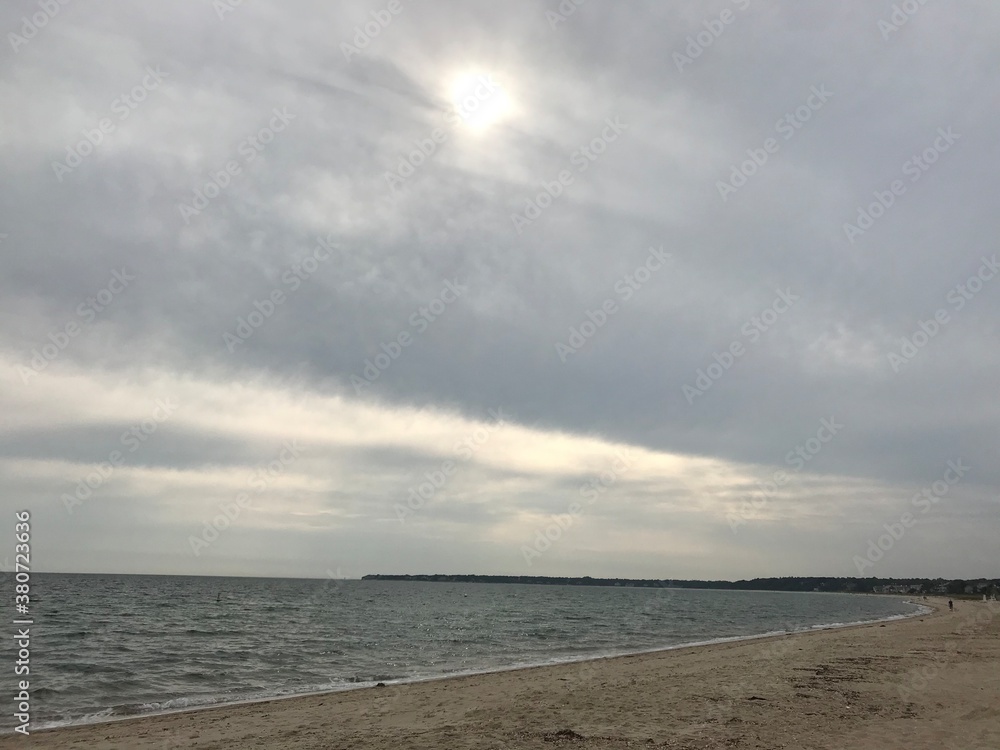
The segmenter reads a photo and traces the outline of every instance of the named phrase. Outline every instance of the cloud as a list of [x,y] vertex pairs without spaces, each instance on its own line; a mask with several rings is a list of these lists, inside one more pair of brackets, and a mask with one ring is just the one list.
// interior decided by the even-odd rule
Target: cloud
[[[733,577],[847,570],[853,553],[951,460],[962,458],[974,467],[947,505],[887,557],[873,574],[978,575],[997,521],[987,512],[1000,480],[995,461],[998,302],[991,279],[960,307],[950,295],[996,253],[990,164],[996,163],[998,9],[979,1],[971,13],[929,3],[889,33],[881,23],[893,10],[860,3],[809,9],[726,2],[690,7],[584,5],[553,28],[540,5],[404,5],[402,10],[350,60],[340,50],[382,6],[363,2],[337,7],[242,5],[220,19],[212,7],[67,6],[27,43],[0,56],[0,94],[8,104],[0,130],[0,255],[0,347],[4,383],[0,470],[10,508],[27,504],[50,520],[51,569],[323,575],[331,543],[353,572],[514,572],[524,567],[519,551],[548,515],[564,513],[584,483],[626,448],[637,463],[531,570],[566,574]],[[201,557],[193,558],[185,540],[290,438],[311,446],[265,494],[268,507],[246,514]],[[846,428],[734,536],[725,516],[831,416]],[[72,518],[59,498],[121,444],[120,433],[150,418],[157,398],[181,404]],[[510,97],[510,110],[487,129],[454,119],[453,81],[487,73]],[[446,459],[459,462],[461,471],[401,525],[392,508]],[[467,461],[455,457],[454,442],[489,422],[488,408],[516,415]],[[619,308],[564,362],[557,347],[610,298]],[[661,246],[672,260],[626,298],[616,285]],[[906,186],[860,236],[844,232],[896,179]],[[891,360],[941,309],[949,321],[898,368]],[[235,348],[226,339],[278,292],[283,298]],[[765,312],[784,289],[800,298],[770,324]],[[520,234],[511,220],[527,203],[547,204]],[[712,367],[711,387],[690,402],[684,389]],[[339,250],[301,275],[322,240]],[[723,201],[718,186],[737,170],[746,180]],[[21,33],[20,13],[0,11],[0,29]],[[946,150],[926,153],[948,128],[961,136]],[[800,109],[821,88],[833,94],[806,116]],[[610,118],[627,125],[613,142],[602,136]],[[386,178],[405,162],[413,171],[400,185]],[[745,348],[727,369],[718,364],[735,343]],[[468,290],[443,306],[446,282]],[[115,273],[135,278],[112,294]],[[120,555],[97,553],[116,538]]]

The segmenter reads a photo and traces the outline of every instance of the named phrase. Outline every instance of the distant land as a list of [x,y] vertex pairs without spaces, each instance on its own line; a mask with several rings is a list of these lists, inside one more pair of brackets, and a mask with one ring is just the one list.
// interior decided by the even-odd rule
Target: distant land
[[518,584],[679,588],[780,591],[808,591],[854,593],[893,593],[897,594],[994,596],[1000,594],[1000,579],[949,580],[916,578],[906,579],[881,578],[803,577],[760,578],[734,581],[632,579],[580,577],[518,576],[460,574],[456,575],[441,574],[421,575],[370,574],[363,576],[362,580],[426,582]]

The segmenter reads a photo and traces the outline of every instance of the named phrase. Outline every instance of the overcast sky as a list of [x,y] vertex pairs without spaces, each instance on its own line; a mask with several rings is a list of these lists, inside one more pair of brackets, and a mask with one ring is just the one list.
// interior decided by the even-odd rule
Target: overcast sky
[[33,562],[37,570],[352,577],[375,572],[734,578],[775,575],[996,576],[1000,550],[997,166],[1000,162],[1000,10],[994,2],[610,2],[296,2],[72,3],[15,1],[0,8],[0,258],[0,498],[13,542],[14,510],[31,510]]

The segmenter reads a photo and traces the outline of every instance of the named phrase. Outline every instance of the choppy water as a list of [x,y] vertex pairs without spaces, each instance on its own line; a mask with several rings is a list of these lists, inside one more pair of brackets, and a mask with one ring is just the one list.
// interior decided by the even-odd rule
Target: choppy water
[[[688,643],[887,618],[915,612],[916,606],[895,598],[853,595],[560,586],[95,575],[35,574],[32,578],[33,614],[31,672],[34,728],[205,705],[438,676],[657,649]],[[4,663],[13,664],[10,637],[4,642]],[[14,684],[13,670],[8,670],[9,688]]]

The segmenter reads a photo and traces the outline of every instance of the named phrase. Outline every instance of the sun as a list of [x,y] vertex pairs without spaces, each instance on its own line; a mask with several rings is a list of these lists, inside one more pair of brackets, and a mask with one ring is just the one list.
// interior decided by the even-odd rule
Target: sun
[[483,131],[497,124],[510,116],[513,112],[512,101],[506,89],[493,74],[480,71],[469,71],[454,77],[447,93],[450,105],[450,118],[455,124],[473,131]]

